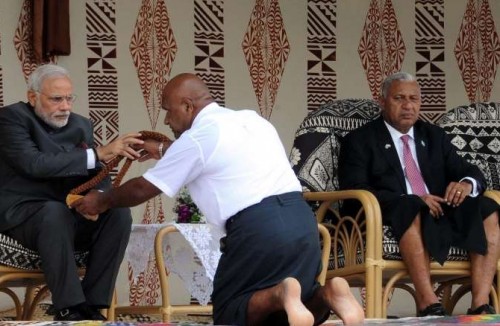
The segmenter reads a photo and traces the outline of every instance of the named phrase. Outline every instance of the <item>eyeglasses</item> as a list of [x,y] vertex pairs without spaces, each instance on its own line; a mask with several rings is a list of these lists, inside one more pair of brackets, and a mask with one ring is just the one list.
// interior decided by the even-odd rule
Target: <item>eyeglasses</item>
[[41,94],[47,97],[49,101],[53,103],[54,104],[60,104],[65,100],[69,103],[73,103],[75,102],[77,97],[75,94],[71,94],[66,96],[58,95],[51,96],[41,92],[36,92],[39,94]]

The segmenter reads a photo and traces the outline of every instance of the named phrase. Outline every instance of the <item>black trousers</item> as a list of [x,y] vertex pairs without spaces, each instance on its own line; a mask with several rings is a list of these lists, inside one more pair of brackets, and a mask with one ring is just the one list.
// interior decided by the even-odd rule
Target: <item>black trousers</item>
[[[37,251],[40,255],[43,269],[47,284],[52,294],[52,298],[55,309],[60,309],[76,305],[84,302],[102,308],[109,307],[112,299],[115,283],[130,235],[132,220],[129,208],[118,208],[109,210],[99,216],[98,220],[94,222],[86,219],[74,211],[70,210],[64,203],[55,201],[47,201],[24,204],[40,206],[38,210],[21,224],[4,232],[27,248]],[[74,257],[74,250],[89,250],[89,256],[83,281],[79,278]],[[19,211],[32,211],[28,206]]]

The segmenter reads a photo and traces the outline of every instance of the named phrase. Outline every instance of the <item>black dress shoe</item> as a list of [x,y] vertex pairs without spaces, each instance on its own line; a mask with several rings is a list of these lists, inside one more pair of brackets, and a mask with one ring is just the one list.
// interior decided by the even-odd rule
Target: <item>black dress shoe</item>
[[75,308],[66,308],[60,310],[55,313],[54,317],[54,321],[77,321],[86,320],[88,319],[86,315],[84,314],[79,310]]
[[103,315],[101,314],[99,309],[92,307],[88,307],[87,313],[89,321],[90,320],[99,320],[104,321],[108,319]]
[[496,314],[494,307],[488,304],[484,304],[480,306],[473,310],[469,308],[467,311],[467,315],[471,315],[490,314]]
[[443,306],[441,303],[435,303],[428,306],[424,309],[420,311],[417,313],[417,317],[434,316],[444,316],[448,315]]

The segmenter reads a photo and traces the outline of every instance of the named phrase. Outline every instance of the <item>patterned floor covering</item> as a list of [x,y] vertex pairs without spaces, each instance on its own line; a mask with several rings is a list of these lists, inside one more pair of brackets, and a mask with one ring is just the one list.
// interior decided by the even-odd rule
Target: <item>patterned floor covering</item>
[[[52,315],[46,313],[49,305],[40,305],[35,314],[36,321],[14,321],[13,311],[9,311],[0,313],[0,326],[22,326],[26,325],[33,326],[51,326],[60,325],[83,326],[183,326],[203,326],[212,325],[212,321],[211,316],[203,315],[174,315],[173,322],[165,323],[161,321],[161,316],[157,315],[117,315],[116,321],[109,322],[91,321],[67,322],[54,322]],[[482,315],[472,316],[462,315],[443,317],[425,317],[421,318],[411,317],[395,319],[366,319],[364,325],[411,325],[440,326],[461,324],[468,325],[478,325],[487,324],[500,325],[500,314],[496,315]],[[342,325],[341,320],[329,320],[322,326],[337,325]]]
[[[379,320],[366,320],[364,325],[408,325],[441,326],[462,324],[465,325],[481,325],[485,324],[500,325],[500,315],[491,315],[487,316],[477,316],[473,317],[465,316],[457,316],[441,318],[418,318],[414,317],[410,318]],[[104,322],[96,321],[63,322],[45,321],[0,321],[0,326],[22,326],[26,325],[33,326],[50,326],[61,325],[84,326],[194,326],[209,325],[207,324],[203,324],[188,322],[173,322],[169,323],[159,322],[145,322],[123,321]],[[330,321],[322,325],[324,326],[333,325],[342,325],[342,321]]]
[[34,314],[34,319],[37,321],[15,321],[15,311],[11,310],[3,312],[0,312],[0,326],[12,325],[67,325],[90,326],[110,326],[114,325],[127,326],[136,326],[145,325],[152,326],[156,325],[169,326],[179,325],[180,326],[206,326],[212,324],[212,318],[210,315],[194,314],[174,314],[170,323],[163,323],[160,315],[128,314],[118,314],[116,317],[116,321],[110,322],[87,321],[77,322],[53,322],[53,316],[50,311],[50,305],[46,304],[40,304]]
[[[467,325],[481,325],[485,324],[500,325],[500,315],[477,315],[473,316],[463,315],[456,315],[458,316],[436,317],[411,317],[395,319],[374,319],[365,321],[364,325],[413,325],[422,325],[429,326],[433,325],[437,326],[454,325],[460,324]],[[322,325],[341,325],[342,321],[329,321]]]

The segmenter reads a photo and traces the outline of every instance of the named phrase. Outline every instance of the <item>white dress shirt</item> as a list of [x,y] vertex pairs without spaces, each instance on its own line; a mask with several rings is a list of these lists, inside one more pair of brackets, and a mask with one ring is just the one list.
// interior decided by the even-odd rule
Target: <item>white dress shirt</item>
[[170,146],[162,159],[152,168],[147,171],[143,176],[170,197],[175,196],[182,186],[186,185],[193,200],[210,223],[223,229],[227,219],[241,210],[259,202],[266,197],[293,191],[301,191],[300,183],[292,170],[283,146],[275,129],[271,124],[252,110],[244,110],[236,111],[222,107],[212,102],[198,113],[190,129],[186,131]]

